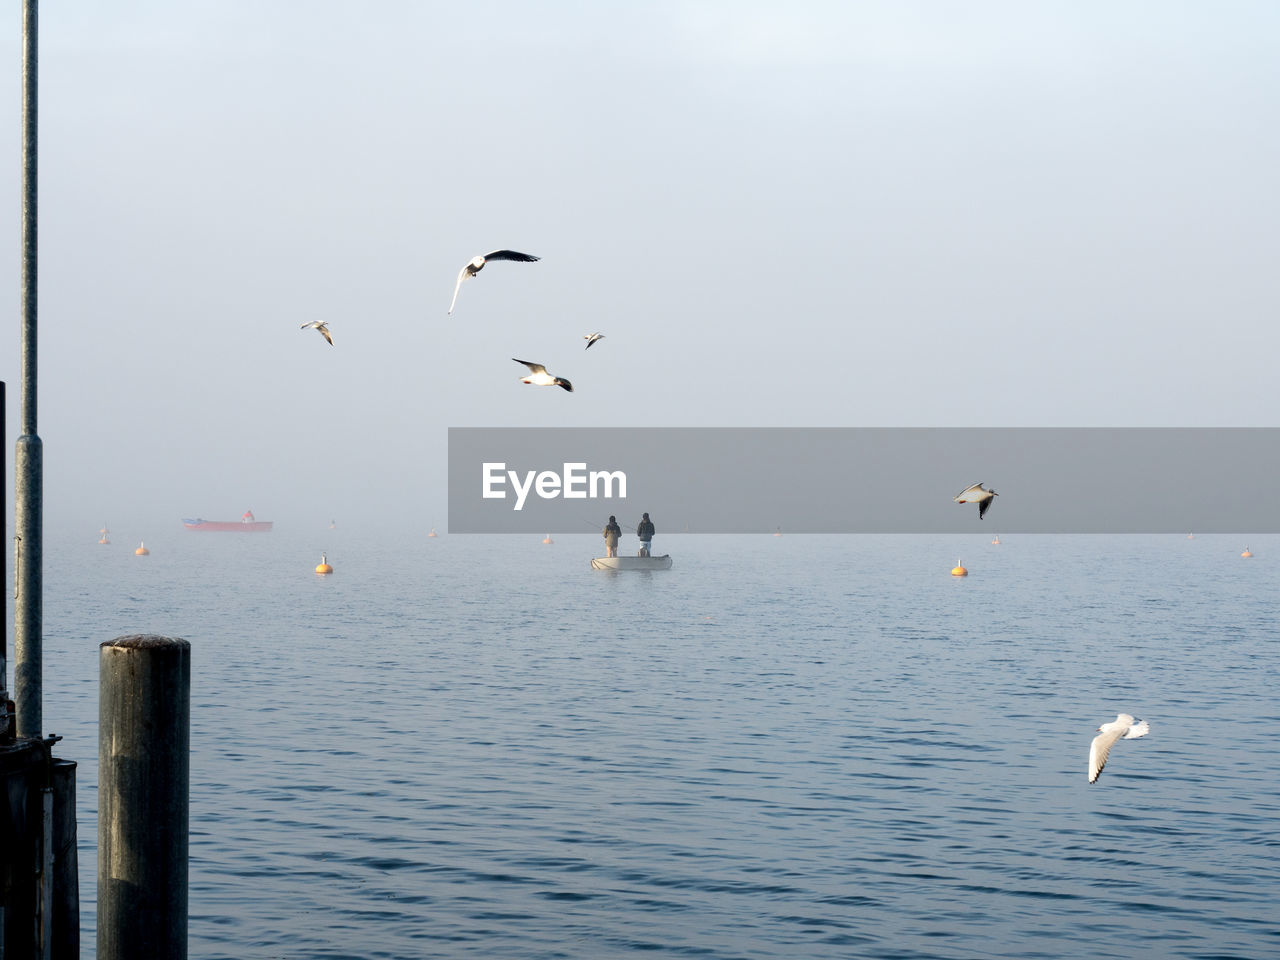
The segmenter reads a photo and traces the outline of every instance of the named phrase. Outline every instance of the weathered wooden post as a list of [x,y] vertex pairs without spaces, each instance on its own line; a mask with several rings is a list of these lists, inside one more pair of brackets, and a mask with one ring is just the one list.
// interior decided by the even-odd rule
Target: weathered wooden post
[[20,739],[0,744],[0,920],[0,960],[6,957],[76,960],[79,956],[78,864],[76,845],[75,800],[75,763],[51,757],[51,751],[58,738],[52,737],[41,740]]
[[190,644],[184,639],[135,634],[101,644],[100,654],[98,874],[97,951],[98,960],[185,960],[187,955],[188,909],[188,832],[190,693]]

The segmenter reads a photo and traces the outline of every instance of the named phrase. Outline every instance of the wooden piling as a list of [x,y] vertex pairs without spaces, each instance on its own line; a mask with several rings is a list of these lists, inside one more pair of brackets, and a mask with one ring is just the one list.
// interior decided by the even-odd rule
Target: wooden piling
[[99,960],[186,960],[188,920],[188,837],[190,688],[190,644],[184,639],[134,634],[103,643],[100,648],[99,773],[97,954]]
[[41,741],[21,740],[0,747],[0,921],[0,960],[6,957],[79,960],[78,860],[76,849],[75,806],[75,764],[49,755],[57,737]]
[[40,744],[32,741],[20,741],[0,749],[0,841],[0,901],[3,905],[3,926],[0,930],[0,957],[39,957],[36,939],[38,828],[32,815],[38,796],[38,770],[41,752]]

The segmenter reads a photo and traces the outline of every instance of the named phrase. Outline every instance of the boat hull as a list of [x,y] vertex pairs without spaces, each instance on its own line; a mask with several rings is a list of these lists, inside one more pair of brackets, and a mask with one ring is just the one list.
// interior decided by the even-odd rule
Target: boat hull
[[201,519],[189,519],[183,518],[183,524],[189,530],[200,532],[271,532],[273,521],[208,521]]
[[672,559],[669,554],[660,556],[627,556],[596,558],[591,558],[591,565],[593,569],[602,570],[664,570],[672,568]]

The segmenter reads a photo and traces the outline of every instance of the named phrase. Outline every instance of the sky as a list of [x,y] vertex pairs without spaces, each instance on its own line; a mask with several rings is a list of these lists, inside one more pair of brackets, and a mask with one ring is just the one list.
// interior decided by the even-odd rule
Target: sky
[[[145,0],[109,4],[45,3],[40,16],[39,433],[44,444],[46,528],[176,528],[181,516],[234,520],[247,508],[280,524],[445,525],[448,427],[629,426],[1276,426],[1277,262],[1280,258],[1279,5],[1261,2],[787,2],[460,4]],[[0,156],[7,156],[12,200],[0,212],[0,301],[13,305],[0,330],[0,378],[9,383],[7,495],[18,422],[21,11],[12,6],[1,35]],[[503,247],[539,255],[540,263],[494,263],[463,287],[453,316],[446,315],[458,270],[473,256]],[[523,385],[516,356],[573,381],[574,393]],[[300,324],[329,321],[334,347]],[[583,335],[607,335],[586,353]]]

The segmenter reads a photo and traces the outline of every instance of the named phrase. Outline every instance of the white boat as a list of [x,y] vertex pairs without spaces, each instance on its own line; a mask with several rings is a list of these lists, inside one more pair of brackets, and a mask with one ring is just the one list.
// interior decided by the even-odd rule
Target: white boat
[[671,568],[673,562],[669,554],[659,556],[633,556],[603,557],[591,558],[592,569],[603,570],[663,570]]

